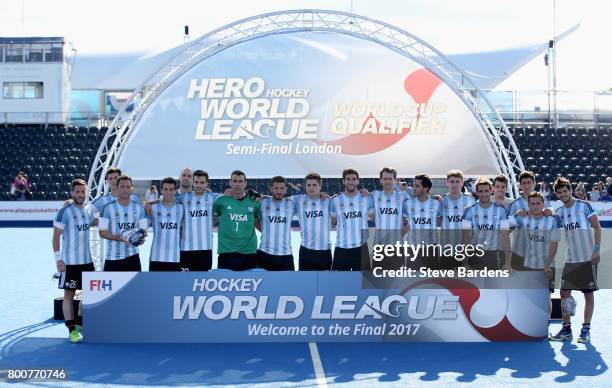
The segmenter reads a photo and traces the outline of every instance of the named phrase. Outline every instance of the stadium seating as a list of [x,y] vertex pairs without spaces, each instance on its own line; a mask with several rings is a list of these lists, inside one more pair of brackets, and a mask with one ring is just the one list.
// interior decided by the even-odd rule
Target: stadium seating
[[525,166],[536,173],[538,180],[552,183],[557,176],[567,176],[576,184],[584,181],[590,185],[598,181],[605,181],[606,176],[612,176],[612,163],[611,159],[612,141],[612,127],[603,127],[551,128],[540,126],[509,126],[510,130],[522,157]]
[[[10,185],[18,171],[24,171],[28,176],[34,200],[62,200],[68,196],[69,182],[76,177],[87,178],[99,145],[105,134],[106,128],[53,125],[49,126],[0,124],[0,176],[4,185],[0,192],[0,200],[9,200]],[[575,184],[581,180],[590,184],[612,175],[612,126],[564,128],[550,128],[543,126],[530,126],[508,126],[520,151],[525,166],[536,173],[538,180],[552,183],[557,176],[568,176]],[[341,179],[325,179],[322,190],[332,194],[342,191]],[[261,192],[268,192],[270,179],[249,179],[249,187]],[[211,180],[210,189],[218,193],[227,187],[227,179]],[[372,191],[379,185],[377,179],[366,178],[361,180],[362,185]],[[289,179],[292,184],[303,183],[301,179]],[[290,195],[295,192],[294,188],[289,188]]]
[[51,125],[46,127],[39,125],[10,125],[0,125],[0,175],[3,185],[0,195],[0,200],[8,200],[10,187],[17,172],[23,171],[27,174],[34,200],[53,200],[67,198],[69,189],[69,182],[76,177],[87,179],[98,147],[106,132],[106,128],[99,128],[75,127]]

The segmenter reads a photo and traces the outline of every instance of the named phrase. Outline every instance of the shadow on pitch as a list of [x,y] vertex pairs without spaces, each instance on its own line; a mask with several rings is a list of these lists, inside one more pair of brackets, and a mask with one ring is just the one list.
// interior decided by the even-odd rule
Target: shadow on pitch
[[496,376],[501,369],[510,369],[512,378],[525,379],[537,379],[548,372],[560,372],[564,374],[556,378],[556,382],[572,382],[579,376],[595,376],[603,374],[608,368],[601,356],[592,345],[563,344],[560,352],[570,360],[566,363],[561,363],[555,360],[555,350],[552,344],[546,341],[540,342],[508,343],[406,343],[318,344],[326,376],[335,383],[355,381],[355,376],[359,374],[379,374],[378,382],[398,382],[410,377],[401,375],[414,374],[414,381],[434,382],[440,379],[442,373],[458,374],[455,381],[464,383],[477,382],[479,376]]
[[66,368],[69,372],[69,381],[83,383],[149,385],[164,385],[191,384],[198,385],[296,382],[305,387],[311,379],[313,386],[315,377],[308,347],[306,343],[285,344],[70,344],[66,338],[51,338],[25,337],[36,331],[61,323],[50,320],[41,323],[0,334],[0,369],[12,367],[43,367]]

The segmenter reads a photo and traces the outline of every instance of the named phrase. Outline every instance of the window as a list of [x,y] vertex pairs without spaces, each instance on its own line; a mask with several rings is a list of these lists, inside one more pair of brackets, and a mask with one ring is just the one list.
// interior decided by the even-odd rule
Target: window
[[34,99],[43,98],[43,82],[3,82],[3,99]]
[[6,46],[6,49],[5,62],[23,62],[23,45],[21,44],[11,44]]
[[45,46],[45,62],[62,62],[63,60],[63,43],[51,43],[51,44]]
[[28,62],[42,62],[43,60],[43,44],[38,44],[34,43],[29,45],[29,47],[25,47],[25,61]]

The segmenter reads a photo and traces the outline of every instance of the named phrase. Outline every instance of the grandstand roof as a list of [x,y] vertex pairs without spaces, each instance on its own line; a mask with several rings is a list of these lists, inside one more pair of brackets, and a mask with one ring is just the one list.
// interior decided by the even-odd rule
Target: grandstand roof
[[[161,52],[139,52],[120,54],[80,54],[75,58],[72,79],[72,89],[125,90],[134,90],[153,72],[166,62],[186,45],[180,45]],[[484,89],[491,89],[495,87],[535,57],[544,53],[548,46],[548,42],[492,51],[452,54],[447,57],[471,75],[479,88]],[[558,36],[558,41],[575,30],[577,26]]]
[[61,37],[0,37],[0,44],[17,43],[63,43],[65,38]]

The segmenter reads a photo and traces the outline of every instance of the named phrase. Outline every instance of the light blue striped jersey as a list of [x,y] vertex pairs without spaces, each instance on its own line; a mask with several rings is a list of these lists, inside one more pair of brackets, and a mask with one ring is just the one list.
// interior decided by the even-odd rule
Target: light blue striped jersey
[[324,199],[318,198],[311,198],[305,194],[300,194],[292,197],[294,201],[300,225],[302,241],[300,245],[312,250],[325,250],[330,249],[330,231],[331,227],[330,206],[331,200],[328,198]]
[[399,191],[395,191],[387,195],[383,190],[377,190],[369,194],[372,198],[375,215],[375,224],[376,228],[375,232],[374,241],[377,244],[393,244],[398,241],[402,241],[402,230],[404,217],[403,212],[403,205],[406,200],[410,198],[406,192]]
[[450,194],[448,193],[443,197],[439,215],[441,218],[440,242],[443,244],[457,245],[462,243],[462,226],[463,216],[466,210],[475,203],[473,196],[471,195],[460,193],[457,198],[452,198]]
[[90,223],[95,219],[89,207],[82,206],[78,207],[72,203],[62,207],[55,217],[53,226],[63,230],[61,241],[61,248],[60,252],[62,259],[66,265],[89,264],[92,260],[90,251],[89,236]]
[[368,214],[373,208],[373,201],[371,196],[365,196],[359,192],[353,196],[347,196],[344,192],[331,200],[331,215],[337,217],[337,237],[336,246],[345,249],[359,247],[367,243],[368,233]]
[[[109,192],[108,194],[104,195],[101,196],[95,199],[91,204],[96,210],[96,212],[100,212],[103,206],[115,200],[117,200],[117,198],[112,195],[113,194]],[[138,196],[134,194],[131,194],[130,199],[132,202],[136,202],[137,203],[142,204],[142,202]]]
[[590,203],[575,198],[571,207],[561,206],[556,210],[556,214],[560,219],[565,232],[567,249],[566,263],[577,263],[589,261],[592,257],[593,251],[594,240],[590,218],[597,215]]
[[452,198],[448,193],[443,196],[442,204],[439,215],[442,218],[441,229],[462,229],[463,216],[468,207],[472,206],[475,202],[473,196],[471,195],[461,193],[457,198]]
[[181,251],[213,250],[213,216],[212,212],[214,202],[221,194],[209,192],[197,196],[194,192],[177,195],[177,202],[182,204],[185,212],[185,216],[181,241]]
[[150,261],[178,263],[180,260],[180,233],[184,218],[184,208],[182,204],[178,203],[174,203],[172,207],[166,207],[162,202],[152,205],[151,216],[148,218],[153,229],[153,240],[150,255]]
[[[560,219],[556,216],[544,216],[537,218],[533,216],[523,217],[517,216],[515,219],[518,230],[514,233],[522,233],[527,242],[526,252],[524,258],[524,265],[529,268],[534,269],[543,269],[548,258],[548,254],[551,243],[560,241],[561,229],[562,227]],[[554,266],[554,258],[551,266]]]
[[260,208],[261,236],[259,250],[269,254],[279,256],[292,254],[291,245],[291,223],[296,210],[293,198],[284,198],[280,201],[276,201],[269,197],[262,199]]
[[[119,235],[124,231],[136,228],[146,229],[148,226],[148,222],[143,205],[132,201],[126,208],[116,200],[106,204],[101,208],[99,222],[99,230],[107,230],[113,235]],[[138,254],[138,247],[134,247],[126,242],[120,241],[106,240],[106,260],[121,260],[133,255]]]
[[466,211],[463,217],[463,229],[472,229],[472,236],[471,241],[472,245],[482,245],[485,251],[501,250],[502,246],[500,236],[500,230],[509,230],[509,223],[506,211],[503,207],[491,202],[489,207],[485,208],[481,206],[478,200],[474,205],[470,206]]
[[[508,216],[510,222],[510,226],[512,227],[516,226],[515,213],[519,210],[529,210],[528,205],[528,201],[522,196],[512,202]],[[512,244],[512,251],[519,256],[524,257],[527,244],[524,234],[520,233],[513,233]],[[549,201],[545,200],[544,208],[551,208]]]
[[403,209],[404,215],[408,220],[409,231],[406,237],[406,241],[411,244],[432,244],[438,242],[437,225],[437,219],[441,206],[440,202],[429,196],[424,202],[415,197],[404,202],[404,207]]

